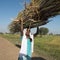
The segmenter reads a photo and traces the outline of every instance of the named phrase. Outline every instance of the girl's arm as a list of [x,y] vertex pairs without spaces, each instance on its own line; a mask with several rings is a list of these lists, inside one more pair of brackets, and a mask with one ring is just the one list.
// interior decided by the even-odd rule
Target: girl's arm
[[23,20],[21,18],[21,36],[23,36]]

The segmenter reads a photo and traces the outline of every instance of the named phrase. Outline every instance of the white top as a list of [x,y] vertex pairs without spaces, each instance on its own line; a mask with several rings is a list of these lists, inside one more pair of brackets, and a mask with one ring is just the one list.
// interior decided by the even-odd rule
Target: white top
[[[24,29],[23,32],[22,42],[20,51],[18,52],[26,55],[27,55],[27,39],[25,33],[26,35],[26,29]],[[32,49],[32,53],[33,51],[34,39],[32,34],[30,32],[30,37],[32,38],[32,42],[30,43],[32,43],[31,47]]]

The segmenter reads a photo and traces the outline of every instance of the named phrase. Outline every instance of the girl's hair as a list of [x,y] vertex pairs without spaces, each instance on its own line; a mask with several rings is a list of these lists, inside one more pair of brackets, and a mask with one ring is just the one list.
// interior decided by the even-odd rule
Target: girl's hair
[[29,29],[29,26],[25,27],[28,29]]

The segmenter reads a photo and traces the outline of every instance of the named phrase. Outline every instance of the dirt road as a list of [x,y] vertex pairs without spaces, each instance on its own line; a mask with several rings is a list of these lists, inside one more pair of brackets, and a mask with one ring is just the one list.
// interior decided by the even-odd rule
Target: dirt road
[[18,48],[11,43],[7,40],[3,38],[0,37],[0,60],[18,60],[18,58],[19,48]]

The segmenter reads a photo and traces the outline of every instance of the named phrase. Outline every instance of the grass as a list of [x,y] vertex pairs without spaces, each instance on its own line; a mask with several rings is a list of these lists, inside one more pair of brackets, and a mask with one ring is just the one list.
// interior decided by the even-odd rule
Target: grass
[[1,37],[5,38],[9,41],[14,44],[16,44],[20,43],[20,38],[19,34],[0,34]]
[[45,36],[43,37],[36,37],[35,40],[35,51],[37,54],[37,51],[40,56],[42,54],[49,57],[53,57],[51,58],[55,60],[60,60],[60,36]]
[[[50,36],[45,36],[41,37],[39,36],[35,37],[34,42],[35,42],[34,45],[35,54],[39,55],[40,57],[41,55],[46,57],[50,59],[51,60],[60,60],[60,36],[56,36],[48,35]],[[1,35],[0,36],[1,36],[7,39],[14,44],[16,44],[20,43],[20,36],[16,34],[3,34]]]

